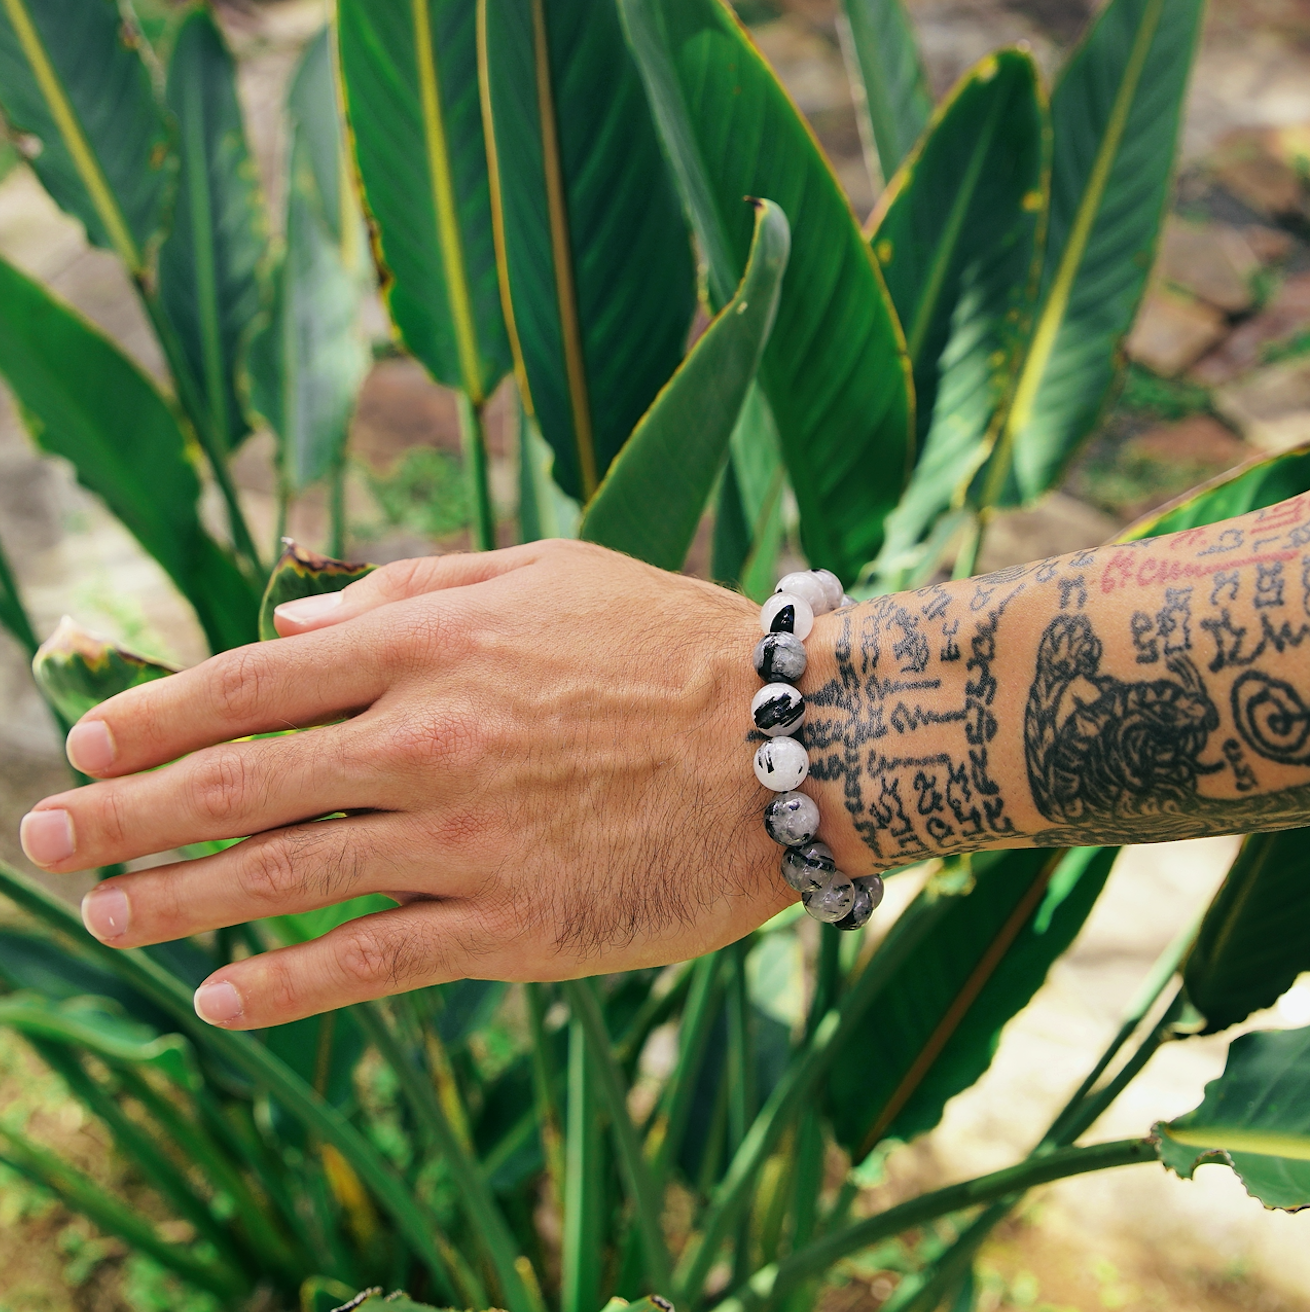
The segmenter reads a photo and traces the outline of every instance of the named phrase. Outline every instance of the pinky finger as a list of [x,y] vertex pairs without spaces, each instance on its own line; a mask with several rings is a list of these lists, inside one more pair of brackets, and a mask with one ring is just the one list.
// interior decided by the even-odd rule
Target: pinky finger
[[415,902],[352,920],[316,940],[251,957],[221,968],[197,989],[194,1002],[197,1014],[208,1023],[232,1030],[266,1028],[368,1000],[468,977],[498,965],[489,959],[493,940],[471,898]]

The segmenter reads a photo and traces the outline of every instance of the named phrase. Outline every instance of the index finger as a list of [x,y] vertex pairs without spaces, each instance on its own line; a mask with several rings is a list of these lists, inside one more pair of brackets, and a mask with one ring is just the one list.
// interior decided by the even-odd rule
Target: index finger
[[67,734],[66,752],[74,767],[94,777],[113,777],[157,766],[207,746],[257,733],[305,727],[373,703],[385,689],[385,675],[374,643],[362,641],[357,633],[336,629],[232,649],[186,671],[119,693],[87,713]]

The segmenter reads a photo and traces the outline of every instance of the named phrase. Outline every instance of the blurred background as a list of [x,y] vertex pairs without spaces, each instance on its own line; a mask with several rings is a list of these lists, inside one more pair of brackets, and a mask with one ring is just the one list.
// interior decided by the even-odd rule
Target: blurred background
[[[1193,80],[1175,198],[1151,289],[1130,340],[1127,383],[1059,490],[1034,509],[1000,517],[988,537],[980,570],[1097,544],[1146,511],[1253,455],[1310,440],[1310,0],[1213,0]],[[982,1253],[983,1308],[1310,1311],[1310,1216],[1264,1212],[1229,1171],[1203,1170],[1188,1184],[1148,1165],[1051,1188],[997,1232]],[[1127,849],[1083,933],[1030,1006],[1006,1030],[997,1059],[982,1082],[952,1102],[940,1130],[888,1160],[881,1201],[1012,1162],[1082,1074],[1087,1056],[1107,1040],[1136,984],[1179,924],[1209,900],[1236,848],[1235,838]],[[192,615],[159,568],[56,459],[36,455],[0,385],[0,534],[43,637],[63,614],[149,654],[185,664],[202,659],[205,647]],[[380,307],[369,318],[375,357],[352,422],[347,492],[354,558],[380,562],[464,545],[466,507],[455,399],[391,347]],[[0,1312],[190,1312],[164,1276],[9,1174],[0,1172]],[[24,164],[20,148],[0,145],[0,253],[71,301],[156,376],[163,368],[137,302],[114,255],[90,248],[79,225],[56,209]],[[882,182],[867,171],[838,39],[835,0],[742,0],[737,10],[811,122],[861,219],[875,206]],[[279,214],[287,135],[281,108],[297,55],[326,19],[322,0],[241,1],[213,6],[240,65],[240,94],[272,215]],[[1095,8],[1075,0],[909,0],[935,95],[941,96],[974,61],[1000,44],[1025,42],[1045,69],[1054,67]],[[29,871],[16,842],[17,819],[35,800],[68,784],[58,741],[16,645],[0,632],[0,856]],[[6,1032],[0,1034],[0,1112],[36,1113],[33,1129],[98,1179],[132,1192],[95,1128]],[[1223,1039],[1165,1047],[1092,1137],[1135,1134],[1194,1105],[1222,1067]],[[234,469],[248,517],[261,543],[272,543],[277,514],[271,440],[257,435],[243,449]],[[488,412],[493,494],[513,513],[515,477],[505,396]],[[830,1312],[876,1308],[883,1297],[876,1258],[847,1264],[847,1283],[825,1295]],[[327,505],[312,492],[294,506],[290,533],[320,549],[327,538]],[[1279,1001],[1278,1025],[1310,1024],[1310,975]],[[146,26],[168,23],[167,4],[136,5]],[[75,897],[83,886],[64,879],[59,891]]]

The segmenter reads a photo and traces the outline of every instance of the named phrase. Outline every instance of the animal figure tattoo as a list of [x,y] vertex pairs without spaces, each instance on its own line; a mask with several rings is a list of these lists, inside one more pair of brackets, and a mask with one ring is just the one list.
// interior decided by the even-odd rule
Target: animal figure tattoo
[[1092,817],[1132,817],[1182,810],[1196,796],[1199,777],[1226,768],[1226,762],[1203,763],[1202,756],[1221,719],[1191,661],[1181,653],[1165,659],[1170,676],[1129,682],[1101,672],[1102,646],[1085,615],[1058,615],[1048,626],[1041,639],[1025,715],[1025,749],[1028,778],[1034,802],[1048,821],[1075,824]]

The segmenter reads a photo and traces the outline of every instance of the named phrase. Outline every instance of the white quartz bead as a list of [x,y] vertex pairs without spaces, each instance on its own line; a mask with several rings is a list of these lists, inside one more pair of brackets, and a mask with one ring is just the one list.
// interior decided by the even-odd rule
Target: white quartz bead
[[854,907],[856,891],[853,883],[838,871],[831,880],[814,891],[802,893],[802,902],[807,913],[816,920],[832,924],[842,920]]
[[756,728],[770,737],[790,735],[800,726],[805,714],[805,702],[801,693],[789,683],[773,682],[761,687],[751,700],[751,714]]
[[763,633],[778,632],[790,632],[803,641],[812,630],[814,614],[808,602],[802,597],[789,593],[775,593],[766,600],[761,609],[761,629]]
[[807,794],[794,791],[778,795],[770,801],[764,812],[765,829],[773,840],[787,847],[792,847],[810,843],[816,834],[820,823],[820,813],[817,804]]
[[768,633],[758,641],[753,654],[753,664],[758,675],[767,682],[785,681],[796,682],[804,674],[807,663],[805,647],[800,639],[789,633]]
[[839,609],[858,604],[856,599],[844,593],[841,598]]
[[825,569],[817,569],[810,572],[819,580],[824,588],[829,610],[836,609],[841,603],[843,592],[841,581],[833,572]]
[[781,869],[784,879],[794,890],[803,894],[817,890],[834,878],[845,879],[837,870],[833,855],[825,843],[812,843],[789,847],[782,858]]
[[823,614],[835,608],[830,600],[830,593],[825,581],[815,571],[800,571],[786,574],[776,586],[775,593],[788,593],[805,598],[816,616]]
[[792,737],[772,738],[759,746],[754,758],[754,769],[760,783],[775,792],[787,792],[795,789],[808,776],[809,764],[808,754],[800,742]]

